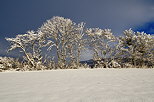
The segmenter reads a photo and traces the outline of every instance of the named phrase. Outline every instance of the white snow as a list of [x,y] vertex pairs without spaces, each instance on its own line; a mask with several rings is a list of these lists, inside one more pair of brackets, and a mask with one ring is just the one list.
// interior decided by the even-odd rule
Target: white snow
[[88,69],[66,70],[58,70],[34,72],[4,72],[0,73],[0,102],[154,102],[154,69],[141,69],[131,68],[129,69]]

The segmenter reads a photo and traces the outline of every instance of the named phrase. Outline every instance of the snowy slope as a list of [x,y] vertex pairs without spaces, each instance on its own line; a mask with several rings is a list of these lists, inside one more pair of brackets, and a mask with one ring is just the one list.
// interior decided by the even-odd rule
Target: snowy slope
[[55,70],[51,71],[33,72],[8,72],[0,73],[0,102],[154,102],[154,69],[137,69],[131,68],[133,69],[88,69],[66,70]]

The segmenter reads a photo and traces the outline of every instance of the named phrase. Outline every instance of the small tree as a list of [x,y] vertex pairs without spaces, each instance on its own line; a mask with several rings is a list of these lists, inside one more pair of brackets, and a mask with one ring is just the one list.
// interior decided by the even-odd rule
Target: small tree
[[152,58],[153,54],[152,55],[152,50],[154,47],[153,48],[154,43],[153,41],[154,39],[152,35],[147,34],[143,32],[135,32],[130,29],[129,30],[125,30],[124,32],[124,36],[120,37],[119,38],[119,42],[118,46],[119,50],[119,55],[121,55],[123,57],[129,58],[131,59],[131,63],[136,66],[137,65],[145,64],[144,61],[148,61],[149,58]]
[[40,42],[41,40],[38,34],[33,31],[28,31],[27,34],[18,35],[14,38],[7,38],[5,39],[11,43],[10,49],[7,51],[10,51],[18,48],[22,51],[20,52],[23,52],[25,56],[22,57],[27,61],[34,67],[36,67],[37,62],[40,62],[42,59],[41,53],[41,49],[42,47]]
[[89,47],[92,51],[93,50],[94,53],[93,58],[95,60],[99,60],[103,58],[103,55],[106,55],[109,51],[110,47],[109,49],[109,42],[113,41],[115,38],[112,33],[110,29],[104,29],[104,30],[97,28],[90,28],[89,30],[88,28],[86,32],[88,37],[87,40],[88,49]]

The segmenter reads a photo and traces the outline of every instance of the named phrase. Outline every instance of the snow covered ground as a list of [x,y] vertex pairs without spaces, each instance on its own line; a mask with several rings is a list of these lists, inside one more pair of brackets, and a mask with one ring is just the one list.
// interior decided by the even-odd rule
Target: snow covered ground
[[88,69],[66,70],[58,70],[34,72],[6,72],[0,73],[0,102],[154,102],[154,69],[138,69],[132,68],[130,69]]

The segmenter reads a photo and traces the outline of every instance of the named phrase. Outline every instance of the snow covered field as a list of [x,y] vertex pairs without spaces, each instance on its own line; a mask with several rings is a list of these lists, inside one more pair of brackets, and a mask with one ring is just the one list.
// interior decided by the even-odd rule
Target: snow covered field
[[34,72],[6,72],[0,73],[0,102],[154,102],[154,69],[139,69],[131,68],[129,69],[88,69],[66,70],[58,70]]

